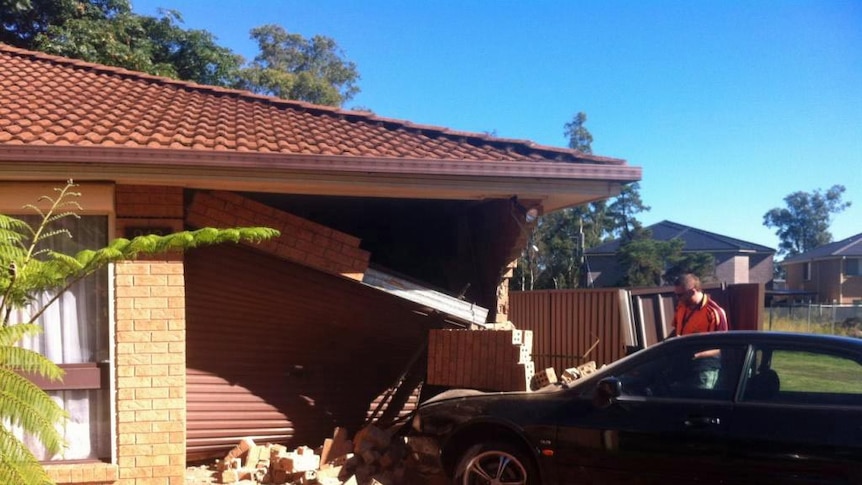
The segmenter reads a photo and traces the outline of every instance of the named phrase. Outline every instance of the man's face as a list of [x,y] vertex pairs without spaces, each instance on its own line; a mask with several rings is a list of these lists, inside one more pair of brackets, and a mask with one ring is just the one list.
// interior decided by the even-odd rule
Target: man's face
[[675,295],[678,301],[681,303],[689,306],[697,304],[695,297],[697,293],[697,290],[693,288],[677,287],[675,289]]

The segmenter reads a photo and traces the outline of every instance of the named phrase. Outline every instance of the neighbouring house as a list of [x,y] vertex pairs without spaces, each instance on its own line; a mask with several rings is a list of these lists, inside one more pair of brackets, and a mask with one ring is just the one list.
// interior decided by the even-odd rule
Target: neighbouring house
[[801,292],[812,297],[816,303],[829,303],[862,305],[862,232],[843,240],[823,245],[807,252],[785,258],[780,264],[786,270],[786,290],[793,292]]
[[40,339],[23,343],[44,352],[68,371],[64,382],[43,385],[71,414],[64,430],[71,446],[63,456],[43,458],[57,483],[181,484],[187,459],[221,455],[243,437],[292,445],[321,443],[337,425],[354,430],[366,420],[370,405],[400,379],[421,381],[411,363],[420,362],[430,329],[481,326],[508,320],[508,277],[532,227],[527,211],[547,212],[612,197],[626,184],[641,179],[641,170],[620,160],[518,140],[504,139],[168,79],[0,45],[0,210],[7,215],[27,214],[21,207],[73,179],[81,193],[82,217],[71,226],[76,248],[100,246],[112,238],[207,227],[268,226],[281,230],[282,237],[257,245],[223,245],[114,265],[72,291],[39,321],[47,329]]
[[[729,284],[748,283],[757,283],[768,284],[773,278],[773,261],[775,252],[772,248],[713,233],[665,220],[647,227],[651,231],[653,240],[664,241],[680,239],[684,242],[683,253],[709,253],[715,257],[715,277],[717,282]],[[585,250],[585,263],[588,268],[589,281],[596,287],[604,287],[619,286],[625,271],[621,265],[617,254],[622,243],[619,238]]]

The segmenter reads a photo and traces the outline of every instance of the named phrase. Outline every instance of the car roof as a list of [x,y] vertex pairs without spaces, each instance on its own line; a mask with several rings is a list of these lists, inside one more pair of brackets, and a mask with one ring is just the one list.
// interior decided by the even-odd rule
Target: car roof
[[835,345],[858,350],[862,350],[862,339],[839,335],[773,331],[729,331],[725,332],[714,332],[688,335],[669,339],[661,343],[673,344],[674,341],[680,342],[707,341],[730,343],[788,343],[826,345]]

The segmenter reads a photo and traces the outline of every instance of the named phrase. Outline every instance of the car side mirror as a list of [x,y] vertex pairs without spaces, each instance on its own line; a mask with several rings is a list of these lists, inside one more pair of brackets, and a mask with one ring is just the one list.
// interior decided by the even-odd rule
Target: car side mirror
[[593,402],[597,407],[602,408],[609,406],[613,401],[621,395],[622,391],[622,383],[617,377],[607,377],[600,380],[595,389],[593,398]]

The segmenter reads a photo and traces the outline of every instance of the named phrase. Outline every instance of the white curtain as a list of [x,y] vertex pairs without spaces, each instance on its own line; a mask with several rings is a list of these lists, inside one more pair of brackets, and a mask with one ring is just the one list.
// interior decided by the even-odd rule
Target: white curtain
[[[86,305],[78,305],[78,296],[74,290],[65,293],[44,312],[35,323],[41,325],[44,331],[40,334],[26,337],[19,343],[22,347],[39,352],[58,364],[86,363],[91,361],[92,349],[86,347],[87,324],[80,325],[79,322],[88,322],[86,315]],[[47,452],[35,438],[30,436],[23,436],[24,440],[40,460],[60,459],[65,460],[93,458],[90,433],[90,401],[87,390],[73,390],[71,391],[48,391],[53,400],[69,413],[68,421],[60,425],[59,429],[64,437],[68,447],[57,456],[49,456]],[[30,307],[36,310],[49,301],[51,295],[43,292]],[[17,312],[16,323],[28,321],[31,313],[28,308]]]
[[[43,332],[38,335],[26,337],[20,342],[21,346],[41,353],[57,364],[73,364],[106,361],[109,357],[107,322],[107,271],[103,270],[80,281],[63,294],[34,322],[42,326]],[[68,412],[70,418],[58,427],[68,446],[60,453],[51,457],[34,437],[18,434],[40,460],[69,460],[92,459],[110,457],[110,435],[108,389],[102,390],[65,390],[48,392],[52,399]],[[74,222],[77,227],[70,228],[70,232],[78,237],[73,246],[65,237],[57,237],[51,244],[53,249],[67,253],[75,253],[83,247],[95,248],[104,246],[106,239],[106,229],[93,229],[94,221],[96,226],[106,226],[104,217],[83,218]],[[12,318],[13,323],[28,322],[32,314],[49,302],[52,294],[42,292],[29,307],[17,311]]]

